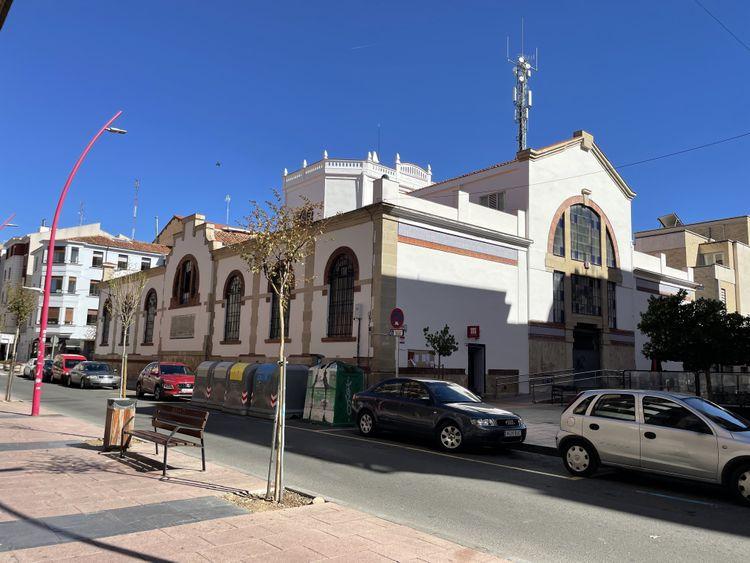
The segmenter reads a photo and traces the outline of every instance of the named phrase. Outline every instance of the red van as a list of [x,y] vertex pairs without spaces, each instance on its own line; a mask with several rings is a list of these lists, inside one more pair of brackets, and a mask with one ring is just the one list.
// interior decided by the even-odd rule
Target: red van
[[52,367],[51,382],[60,382],[69,386],[70,384],[69,371],[79,363],[88,359],[85,356],[77,354],[67,354],[63,353],[55,356]]

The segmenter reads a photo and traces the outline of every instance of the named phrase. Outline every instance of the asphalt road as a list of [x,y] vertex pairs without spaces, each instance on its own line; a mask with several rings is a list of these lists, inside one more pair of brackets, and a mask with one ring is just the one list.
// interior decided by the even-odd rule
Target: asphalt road
[[[738,505],[719,487],[613,470],[603,471],[593,479],[573,478],[566,473],[558,458],[524,452],[475,451],[459,455],[443,454],[422,443],[397,439],[392,436],[364,440],[351,429],[331,429],[292,421],[287,432],[286,484],[316,493],[385,518],[517,561],[657,561],[747,561],[750,547],[750,509]],[[258,476],[265,476],[269,452],[271,427],[268,421],[212,412],[207,427],[207,458]],[[106,398],[114,395],[112,391],[68,389],[55,385],[44,385],[43,405],[60,413],[103,424]],[[32,382],[17,378],[15,384],[16,397],[30,401]],[[138,425],[146,427],[154,401],[140,400]],[[2,376],[0,390],[6,387]]]

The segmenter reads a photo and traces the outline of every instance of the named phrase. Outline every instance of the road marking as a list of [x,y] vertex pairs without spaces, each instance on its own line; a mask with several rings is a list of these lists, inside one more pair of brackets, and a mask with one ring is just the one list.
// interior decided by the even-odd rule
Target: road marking
[[640,490],[636,490],[637,493],[643,494],[675,500],[696,504],[704,505],[714,507],[718,506],[716,504],[705,501],[703,501],[676,496],[653,492]]
[[322,430],[305,428],[298,426],[289,426],[287,428],[326,435],[339,438],[343,438],[370,443],[376,443],[381,445],[424,453],[478,464],[491,466],[544,476],[557,478],[567,480],[577,481],[582,479],[582,477],[568,476],[514,466],[502,464],[495,462],[464,457],[456,455],[400,444],[356,436],[331,433],[330,429]]

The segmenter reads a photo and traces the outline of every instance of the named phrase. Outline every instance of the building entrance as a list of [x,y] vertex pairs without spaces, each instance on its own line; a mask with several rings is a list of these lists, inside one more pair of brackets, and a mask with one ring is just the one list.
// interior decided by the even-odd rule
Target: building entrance
[[573,357],[573,368],[575,372],[595,371],[601,369],[601,330],[592,325],[578,324],[574,330]]
[[468,385],[471,390],[479,395],[485,393],[485,345],[481,344],[468,344],[468,365],[467,369],[468,379]]

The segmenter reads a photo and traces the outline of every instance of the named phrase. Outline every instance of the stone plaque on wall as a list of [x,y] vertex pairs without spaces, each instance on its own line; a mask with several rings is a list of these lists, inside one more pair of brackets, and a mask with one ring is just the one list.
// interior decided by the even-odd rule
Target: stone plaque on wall
[[179,315],[171,317],[170,338],[174,339],[187,338],[191,338],[194,336],[195,314],[191,314],[189,315]]

